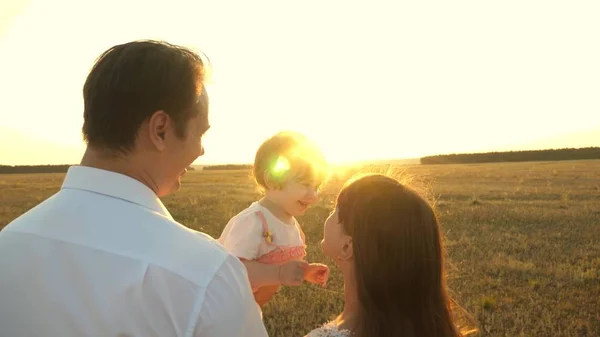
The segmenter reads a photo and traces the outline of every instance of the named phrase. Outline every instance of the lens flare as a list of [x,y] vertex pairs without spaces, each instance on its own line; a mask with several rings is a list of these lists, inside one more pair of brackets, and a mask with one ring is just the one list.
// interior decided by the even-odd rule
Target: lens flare
[[275,164],[272,168],[272,172],[271,172],[273,176],[280,177],[290,170],[290,164],[287,158],[283,157],[284,156],[279,156],[276,161]]

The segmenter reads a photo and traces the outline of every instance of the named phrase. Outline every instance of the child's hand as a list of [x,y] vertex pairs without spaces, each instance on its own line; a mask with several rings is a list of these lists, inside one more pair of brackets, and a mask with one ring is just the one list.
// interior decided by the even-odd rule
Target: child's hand
[[329,274],[329,267],[326,265],[317,263],[313,263],[308,265],[308,267],[305,272],[304,279],[309,282],[315,284],[321,285],[322,287],[326,286]]
[[279,280],[282,285],[289,286],[300,286],[304,282],[305,276],[306,271],[309,266],[308,262],[302,261],[298,261],[294,260],[284,264],[279,267]]

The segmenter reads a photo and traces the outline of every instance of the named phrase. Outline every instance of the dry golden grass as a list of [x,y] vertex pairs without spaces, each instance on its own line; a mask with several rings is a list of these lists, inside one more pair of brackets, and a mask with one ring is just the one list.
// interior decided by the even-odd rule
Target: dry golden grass
[[[398,169],[413,177],[413,184],[435,199],[442,223],[449,262],[449,284],[456,299],[476,319],[481,336],[600,336],[600,161],[574,161],[555,163],[525,163],[402,167]],[[206,171],[190,173],[185,179],[183,190],[164,200],[174,217],[187,226],[218,237],[227,220],[259,197],[247,171]],[[264,310],[266,324],[271,336],[300,336],[338,313],[342,309],[341,278],[334,266],[327,290],[310,285],[282,290]],[[59,189],[63,176],[59,174],[0,175],[0,228]],[[324,190],[322,200],[300,219],[307,236],[309,247],[308,260],[330,263],[320,252],[322,224],[331,208],[336,192],[350,171],[333,177]]]

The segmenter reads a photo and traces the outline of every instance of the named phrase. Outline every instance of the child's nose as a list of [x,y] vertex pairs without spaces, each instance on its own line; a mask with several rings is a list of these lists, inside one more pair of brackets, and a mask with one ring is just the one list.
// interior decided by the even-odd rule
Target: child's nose
[[307,194],[307,199],[311,201],[311,202],[315,202],[317,200],[318,196],[318,191],[315,189],[310,188]]

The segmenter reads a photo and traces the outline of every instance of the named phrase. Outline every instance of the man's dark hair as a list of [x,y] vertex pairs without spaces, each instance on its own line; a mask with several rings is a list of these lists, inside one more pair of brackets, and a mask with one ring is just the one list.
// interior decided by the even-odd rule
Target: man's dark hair
[[84,104],[84,115],[83,136],[89,145],[118,151],[128,151],[133,147],[137,133],[142,123],[158,110],[162,110],[173,119],[178,137],[184,137],[186,122],[199,113],[207,113],[208,103],[203,85],[205,66],[200,55],[189,49],[160,41],[145,40],[131,42],[115,46],[104,52],[97,60],[87,78],[83,88]]

